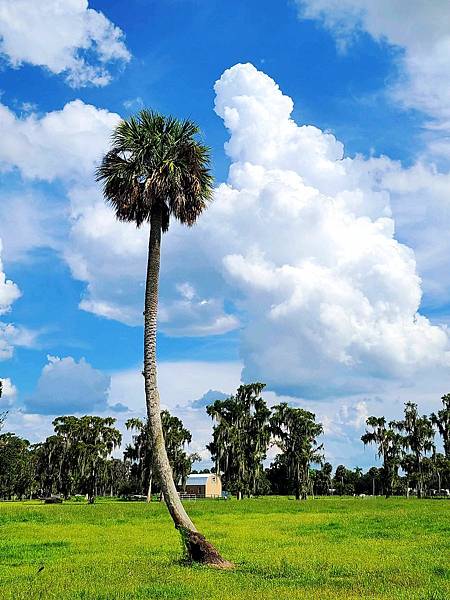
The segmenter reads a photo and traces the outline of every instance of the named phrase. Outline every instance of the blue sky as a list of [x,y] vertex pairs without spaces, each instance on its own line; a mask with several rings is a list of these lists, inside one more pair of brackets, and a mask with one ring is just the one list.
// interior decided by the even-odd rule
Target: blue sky
[[[6,283],[0,294],[2,316],[0,373],[9,391],[1,402],[10,411],[9,426],[35,440],[48,432],[52,413],[116,409],[118,421],[144,410],[139,370],[142,350],[142,328],[138,317],[143,288],[146,231],[119,228],[103,205],[92,174],[115,123],[144,106],[197,121],[212,152],[217,191],[214,205],[193,233],[174,226],[164,241],[159,350],[163,402],[192,426],[198,450],[204,450],[209,426],[195,403],[211,388],[231,393],[241,378],[267,381],[269,403],[284,399],[314,409],[326,425],[330,458],[351,464],[372,462],[372,454],[363,454],[359,440],[366,415],[378,410],[397,417],[405,400],[416,399],[425,412],[436,408],[440,395],[448,391],[450,362],[447,243],[450,187],[448,155],[450,132],[448,68],[450,61],[449,10],[446,2],[436,2],[432,11],[409,11],[404,0],[383,3],[378,12],[367,0],[346,0],[337,7],[332,0],[223,1],[171,0],[90,1],[70,0],[58,15],[51,0],[43,9],[28,0],[0,0],[1,77],[0,208],[3,273],[20,291],[20,296]],[[32,26],[17,37],[26,18]],[[84,381],[77,395],[72,393],[77,381]]]

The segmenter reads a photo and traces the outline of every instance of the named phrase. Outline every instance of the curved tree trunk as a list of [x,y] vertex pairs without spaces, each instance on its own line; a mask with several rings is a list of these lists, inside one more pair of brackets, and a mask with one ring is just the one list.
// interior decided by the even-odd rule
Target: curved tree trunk
[[156,473],[160,481],[162,491],[167,507],[176,527],[180,532],[190,560],[219,567],[228,567],[232,565],[224,560],[217,551],[197,530],[186,512],[177,492],[167,454],[164,439],[160,411],[160,402],[157,384],[156,349],[159,272],[160,268],[160,254],[162,223],[162,215],[160,210],[154,209],[152,213],[149,244],[145,300],[144,323],[144,372],[147,413]]

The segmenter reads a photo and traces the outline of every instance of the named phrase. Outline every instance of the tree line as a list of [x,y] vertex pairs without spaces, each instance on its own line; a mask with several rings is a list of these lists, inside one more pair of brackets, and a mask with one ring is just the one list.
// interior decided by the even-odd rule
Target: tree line
[[[408,497],[410,490],[414,490],[418,498],[422,498],[430,490],[440,493],[443,488],[448,489],[450,485],[450,394],[446,394],[441,399],[443,407],[436,413],[429,415],[420,415],[417,404],[410,402],[405,403],[403,419],[387,422],[384,416],[378,417],[372,416],[367,419],[368,428],[361,439],[365,445],[372,444],[376,446],[378,455],[382,461],[381,476],[381,482],[384,492],[387,497],[403,489]],[[442,437],[444,453],[437,452],[435,441],[436,432]],[[399,476],[399,469],[403,471],[404,477]]]
[[[214,464],[213,471],[221,475],[224,488],[238,497],[271,494],[293,494],[298,499],[304,499],[311,495],[378,495],[409,494],[412,488],[419,498],[430,493],[438,493],[450,487],[450,395],[442,396],[443,409],[430,415],[419,415],[416,404],[406,403],[403,419],[387,422],[384,417],[368,417],[366,431],[361,439],[365,445],[373,444],[382,462],[382,467],[372,467],[365,472],[360,468],[350,469],[338,464],[333,474],[333,467],[325,458],[319,439],[323,432],[323,425],[317,422],[314,413],[281,402],[270,409],[261,395],[265,386],[261,382],[239,386],[235,395],[212,403],[205,408],[213,421],[212,442],[207,446]],[[41,443],[33,444],[13,433],[0,433],[0,498],[5,499],[84,495],[91,504],[97,496],[145,496],[149,502],[154,494],[162,494],[161,481],[154,468],[155,458],[148,422],[136,418],[126,421],[126,428],[132,432],[131,442],[124,449],[122,458],[113,457],[112,452],[120,446],[122,437],[112,417],[86,416],[60,416],[53,421],[54,433]],[[165,410],[160,413],[167,453],[174,480],[182,491],[194,464],[202,457],[186,450],[193,437],[179,418]],[[270,447],[276,447],[277,453],[269,467],[263,468]],[[436,451],[435,440],[436,432],[443,438],[444,454]],[[6,417],[0,414],[0,429]]]

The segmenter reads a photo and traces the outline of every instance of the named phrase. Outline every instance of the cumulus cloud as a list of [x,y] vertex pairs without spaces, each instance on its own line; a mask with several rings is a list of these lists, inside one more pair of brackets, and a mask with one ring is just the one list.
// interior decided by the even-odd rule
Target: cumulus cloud
[[[450,176],[448,171],[450,151],[450,25],[450,4],[444,0],[438,0],[431,3],[384,0],[374,3],[367,0],[297,0],[301,17],[319,21],[335,36],[340,47],[345,47],[350,53],[359,51],[353,43],[363,31],[374,39],[395,49],[394,62],[397,67],[397,76],[389,89],[392,98],[403,106],[422,110],[429,118],[426,127],[424,154],[416,164],[406,169],[399,164],[391,163],[386,173],[381,174],[384,187],[391,192],[391,205],[395,216],[397,230],[402,239],[415,250],[419,271],[422,277],[427,304],[435,307],[446,303],[450,289],[448,262],[450,246],[442,232],[450,227]],[[433,163],[436,159],[441,166],[441,173]]]
[[66,81],[74,88],[88,85],[103,86],[108,84],[112,78],[109,69],[110,63],[124,64],[130,60],[131,56],[125,44],[123,32],[106,18],[104,14],[89,7],[88,0],[47,0],[43,2],[36,2],[32,0],[0,0],[0,52],[12,67],[19,67],[25,63],[46,68],[51,73],[65,75]]
[[[106,205],[97,188],[79,184],[71,188],[69,192],[71,203],[71,227],[68,242],[63,251],[74,277],[86,283],[86,289],[79,308],[106,318],[120,321],[133,326],[142,324],[142,313],[145,285],[146,263],[148,244],[148,227],[137,228],[131,223],[119,223],[110,208]],[[171,232],[163,238],[162,264],[168,266],[167,272],[163,267],[160,294],[160,327],[163,332],[175,336],[204,336],[224,333],[239,327],[239,319],[225,310],[219,284],[215,289],[207,288],[196,278],[196,287],[184,280],[185,263],[180,260],[183,250],[179,243],[186,243],[182,228],[173,223]],[[200,247],[200,256],[197,265],[198,273],[207,269],[202,252],[205,248]],[[217,273],[212,269],[212,278],[217,279]]]
[[14,301],[18,299],[21,294],[19,289],[16,284],[7,278],[3,270],[3,264],[1,260],[2,244],[0,239],[0,315],[4,315],[4,314],[9,312]]
[[[422,293],[413,250],[396,240],[390,189],[401,188],[402,167],[386,158],[346,157],[341,141],[311,125],[300,126],[291,119],[293,103],[268,76],[249,65],[238,65],[226,71],[216,84],[216,111],[231,134],[225,150],[232,161],[228,181],[216,188],[215,201],[194,229],[188,231],[174,223],[164,240],[161,291],[161,329],[172,335],[204,335],[223,333],[243,324],[241,351],[246,379],[261,379],[280,392],[309,396],[340,392],[366,390],[378,378],[409,377],[421,368],[447,368],[450,361],[446,328],[432,325],[419,311]],[[108,136],[119,116],[76,102],[41,118],[34,116],[20,120],[9,114],[12,129],[25,130],[26,145],[48,136],[35,163],[22,151],[4,159],[7,165],[17,165],[26,176],[47,179],[59,177],[68,182],[71,231],[63,252],[74,276],[88,284],[80,308],[133,325],[141,322],[148,231],[117,222],[111,210],[105,205],[97,187],[85,182],[107,144]],[[81,131],[72,124],[81,117],[83,124]],[[64,143],[72,131],[73,144]],[[0,142],[0,154],[7,151]]]
[[383,184],[390,191],[391,201],[396,222],[396,227],[405,242],[414,249],[419,271],[422,278],[426,304],[434,308],[446,305],[450,292],[450,272],[448,266],[450,251],[450,241],[445,233],[450,226],[450,173],[439,172],[433,164],[421,160],[412,166],[404,168],[397,162],[392,162],[379,173]]
[[34,180],[54,181],[59,178],[69,190],[80,181],[92,180],[94,168],[106,149],[111,131],[119,119],[117,115],[77,100],[67,104],[60,110],[41,115],[31,113],[20,117],[0,103],[0,171],[4,173],[18,170],[23,179],[21,187],[13,192],[3,191],[0,209],[0,232],[5,248],[4,258],[9,261],[28,259],[35,248],[50,247],[61,253],[71,224],[76,221],[78,214],[76,206],[71,212],[71,206],[59,189],[54,200],[50,194],[45,195],[33,186]]
[[[167,409],[173,414],[179,417],[193,434],[193,439],[190,451],[199,453],[210,465],[209,454],[206,450],[206,444],[210,442],[212,423],[206,412],[204,407],[197,404],[195,399],[206,398],[215,385],[227,393],[219,392],[217,397],[226,396],[234,392],[240,383],[242,365],[239,361],[227,362],[187,361],[161,361],[158,366],[158,383],[162,409]],[[111,387],[109,398],[109,403],[124,402],[129,408],[131,416],[146,417],[145,402],[144,382],[140,366],[135,368],[111,373]],[[124,435],[124,444],[129,436]],[[205,394],[206,389],[210,391]]]
[[15,347],[33,348],[36,347],[39,335],[40,332],[26,328],[22,326],[9,323],[0,322],[0,360],[5,360],[10,359],[13,355]]
[[[12,357],[15,347],[19,346],[28,347],[32,347],[35,343],[37,337],[37,333],[22,327],[0,321],[0,361],[8,359]],[[14,282],[7,278],[3,268],[3,263],[1,259],[2,251],[2,242],[0,239],[0,315],[4,315],[10,312],[13,304],[21,295],[19,288]]]
[[[94,169],[108,147],[111,132],[120,116],[76,100],[67,104],[60,111],[53,111],[41,116],[33,113],[20,118],[4,105],[0,105],[0,117],[3,117],[0,144],[0,169],[7,171],[17,168],[25,179],[52,181],[58,179],[64,183],[67,194],[67,204],[44,211],[40,210],[40,200],[34,197],[32,202],[25,202],[25,198],[19,199],[15,211],[8,210],[8,201],[3,203],[0,215],[4,213],[5,219],[0,228],[9,244],[9,257],[21,259],[38,246],[52,246],[64,256],[75,278],[86,283],[86,290],[80,302],[80,308],[106,318],[118,320],[130,325],[142,324],[142,310],[148,238],[148,227],[137,228],[132,224],[118,223],[112,210],[105,204],[98,186],[94,185]],[[239,326],[238,318],[224,310],[222,297],[202,289],[196,289],[192,295],[187,294],[181,268],[163,284],[161,290],[161,329],[171,335],[205,336],[224,333]],[[12,228],[8,225],[18,226],[21,234],[10,239]],[[177,227],[171,238],[177,240]],[[61,220],[68,222],[68,227],[60,225]],[[198,270],[204,268],[200,259]]]
[[0,412],[12,406],[17,395],[17,388],[12,382],[10,378],[0,378],[2,385],[2,394],[0,400]]
[[7,265],[13,262],[22,262],[32,259],[33,250],[44,247],[59,250],[63,241],[67,236],[68,227],[67,218],[67,210],[63,203],[51,201],[48,195],[44,195],[25,184],[21,189],[10,193],[3,191],[0,206],[0,237],[3,243],[3,250],[2,254]]
[[[240,235],[229,241],[229,251],[222,259],[227,278],[240,290],[242,304],[251,317],[241,337],[245,379],[262,379],[277,391],[303,396],[330,394],[330,390],[346,392],[364,388],[370,378],[409,377],[419,369],[437,366],[447,368],[450,364],[447,331],[443,328],[434,326],[418,312],[421,299],[421,287],[412,250],[395,239],[389,194],[380,181],[379,171],[390,168],[390,160],[378,161],[375,168],[361,157],[345,159],[342,145],[331,135],[311,126],[299,126],[291,119],[292,101],[283,95],[273,80],[250,65],[237,65],[224,73],[216,85],[216,110],[231,133],[225,149],[233,162],[228,182],[218,188],[214,207],[206,217],[205,229],[225,220],[225,232],[236,230]],[[213,236],[221,236],[217,227]]]
[[[368,0],[297,0],[302,17],[320,21],[335,34],[341,47],[349,44],[359,32],[366,32],[378,41],[387,43],[398,49],[397,61],[399,69],[399,79],[392,90],[394,97],[406,106],[419,109],[431,116],[437,121],[434,126],[441,130],[441,137],[449,136],[450,128],[450,81],[448,75],[450,71],[450,4],[445,0],[437,0],[428,3],[417,0],[408,3],[403,0],[380,0],[375,3]],[[434,146],[434,151],[448,153],[448,140],[442,147],[442,141]]]
[[0,146],[0,167],[4,172],[16,167],[25,178],[51,181],[57,178],[63,179],[67,183],[79,180],[87,176],[92,176],[92,168],[101,157],[108,143],[111,131],[118,122],[119,116],[106,110],[97,108],[80,100],[75,100],[66,104],[61,110],[50,112],[42,116],[33,113],[19,119],[8,107],[0,104],[1,137]]
[[121,403],[117,403],[113,405],[108,404],[108,399],[111,380],[109,376],[94,368],[82,358],[78,361],[69,356],[63,358],[48,356],[48,364],[45,365],[39,378],[35,392],[25,401],[27,413],[58,415],[56,414],[84,413],[93,414],[109,410],[122,412],[128,408]]

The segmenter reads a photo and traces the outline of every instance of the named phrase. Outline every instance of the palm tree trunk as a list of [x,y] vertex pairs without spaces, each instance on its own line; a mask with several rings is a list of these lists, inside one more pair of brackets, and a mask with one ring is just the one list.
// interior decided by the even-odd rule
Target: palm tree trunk
[[232,566],[221,557],[217,550],[200,534],[186,512],[176,489],[165,446],[160,411],[160,402],[157,384],[156,352],[157,330],[158,295],[162,222],[162,211],[156,207],[152,212],[149,242],[144,319],[144,373],[147,411],[155,469],[159,479],[164,499],[175,526],[180,532],[190,560],[220,567]]

